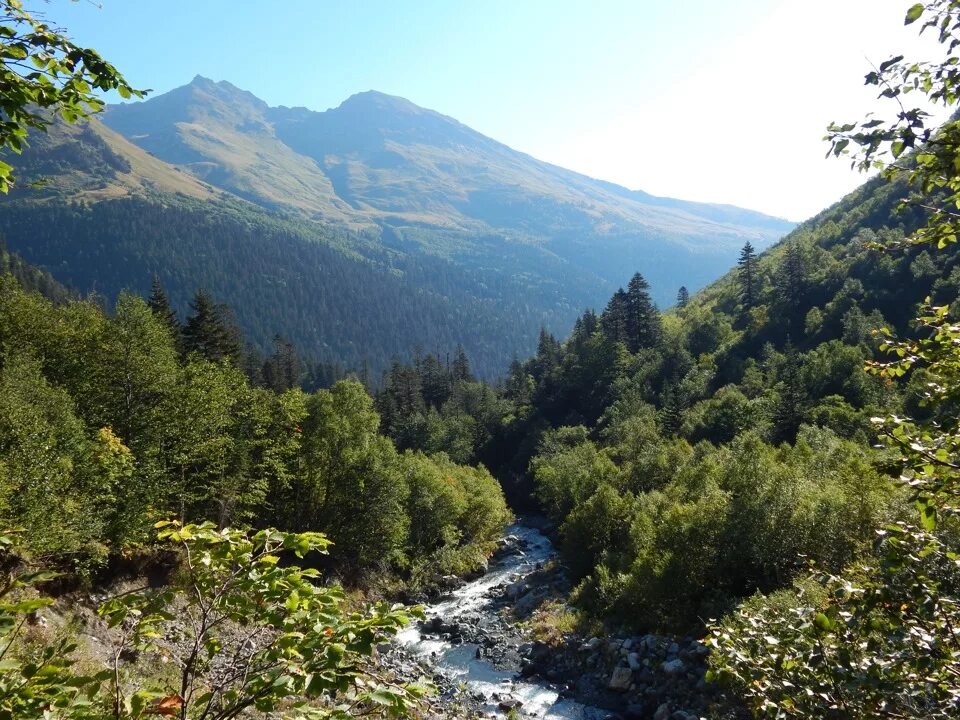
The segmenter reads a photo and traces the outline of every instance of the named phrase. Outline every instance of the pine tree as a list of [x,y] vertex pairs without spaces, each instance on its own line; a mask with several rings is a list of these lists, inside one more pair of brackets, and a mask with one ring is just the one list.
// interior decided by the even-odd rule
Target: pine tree
[[173,337],[179,342],[181,331],[181,326],[177,317],[176,313],[172,308],[158,275],[154,275],[152,280],[151,289],[151,294],[148,300],[148,305],[153,313],[170,331]]
[[676,304],[678,308],[682,308],[686,307],[689,301],[689,292],[686,286],[680,286],[677,296]]
[[627,347],[632,352],[636,352],[642,348],[651,348],[656,346],[659,342],[661,334],[661,321],[659,313],[649,294],[649,285],[640,273],[635,273],[628,284],[626,295],[626,315]]
[[749,309],[753,307],[756,303],[757,284],[756,271],[756,253],[751,243],[748,240],[743,247],[737,264],[739,268],[740,296],[744,308]]
[[216,362],[226,359],[240,360],[240,345],[239,332],[229,316],[229,312],[226,306],[215,303],[212,297],[207,291],[199,289],[190,305],[192,313],[188,318],[183,330],[184,349],[186,353],[195,352],[207,359]]

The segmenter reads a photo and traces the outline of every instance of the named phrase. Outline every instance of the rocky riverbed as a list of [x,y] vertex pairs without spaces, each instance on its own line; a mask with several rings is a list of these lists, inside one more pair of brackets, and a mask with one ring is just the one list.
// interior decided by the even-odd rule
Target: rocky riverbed
[[565,597],[569,589],[564,573],[551,562],[555,553],[549,540],[539,531],[526,525],[514,525],[503,540],[486,573],[469,581],[449,579],[450,591],[426,605],[427,619],[401,633],[397,644],[384,653],[386,661],[406,674],[419,672],[431,675],[441,690],[440,705],[446,708],[445,715],[459,717],[513,717],[553,720],[688,720],[705,716],[715,694],[705,681],[707,648],[694,639],[655,636],[589,638],[567,637],[559,644],[547,645],[530,641],[518,623],[547,601]]

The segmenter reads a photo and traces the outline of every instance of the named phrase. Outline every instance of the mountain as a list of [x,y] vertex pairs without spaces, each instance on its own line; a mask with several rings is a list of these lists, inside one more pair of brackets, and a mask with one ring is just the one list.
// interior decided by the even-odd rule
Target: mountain
[[312,220],[380,230],[387,245],[448,257],[465,266],[483,270],[495,269],[503,252],[496,241],[492,248],[482,238],[490,237],[525,249],[526,258],[512,272],[553,280],[577,276],[590,288],[583,293],[567,292],[571,307],[597,304],[638,269],[647,276],[661,305],[671,303],[680,284],[699,288],[728,268],[746,239],[763,248],[793,228],[791,223],[743,209],[654,197],[544,163],[488,138],[451,118],[403,99],[372,91],[356,94],[334,109],[319,113],[302,108],[271,107],[246,91],[198,76],[188,85],[144,102],[109,107],[102,120],[141,148],[203,180],[266,207],[292,210]]
[[82,293],[96,292],[110,299],[125,288],[147,293],[152,275],[158,274],[182,315],[194,291],[202,286],[233,307],[244,333],[263,350],[270,350],[275,333],[292,340],[306,356],[378,373],[417,347],[444,355],[462,343],[481,377],[498,377],[514,356],[533,352],[541,325],[565,334],[582,308],[600,304],[637,269],[647,276],[661,305],[670,304],[680,284],[697,288],[727,270],[745,240],[763,248],[790,226],[784,221],[737,208],[659,198],[602,182],[541,162],[491,140],[452,119],[397,98],[373,92],[357,94],[329,112],[270,106],[228,83],[196,78],[192,83],[142,103],[112,106],[97,120],[74,126],[55,123],[47,133],[33,133],[29,150],[15,159],[21,188],[1,201],[0,236],[11,249]]

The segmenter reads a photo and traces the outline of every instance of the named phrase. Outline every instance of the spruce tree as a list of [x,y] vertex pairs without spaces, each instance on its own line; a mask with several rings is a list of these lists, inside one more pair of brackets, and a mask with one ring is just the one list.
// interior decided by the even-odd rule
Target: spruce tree
[[540,381],[552,372],[560,363],[562,352],[561,344],[546,328],[542,327],[539,336],[537,353],[533,363],[532,369],[535,380]]
[[777,387],[779,398],[774,410],[774,439],[779,442],[793,442],[805,416],[808,394],[803,381],[802,368],[802,357],[788,338],[784,351],[784,360],[778,372],[779,380]]
[[148,306],[153,313],[170,331],[173,337],[178,341],[180,339],[181,327],[175,311],[172,308],[158,275],[154,275],[152,279],[151,290],[151,294],[148,300]]
[[787,246],[784,258],[776,277],[776,289],[778,298],[782,304],[791,309],[798,309],[803,301],[807,283],[807,271],[805,259],[797,243],[793,242]]
[[444,367],[438,355],[428,354],[421,360],[420,371],[423,398],[428,405],[438,410],[449,399],[451,392],[451,376]]
[[640,273],[635,273],[628,284],[626,295],[626,318],[627,346],[630,351],[635,353],[642,348],[653,348],[659,343],[661,332],[661,321],[659,313],[649,294],[649,285]]
[[474,382],[475,379],[471,371],[470,364],[464,349],[462,345],[458,344],[457,346],[455,358],[453,362],[452,369],[453,380],[456,382],[464,381],[465,382]]
[[187,354],[194,352],[211,361],[217,362],[227,359],[240,360],[240,346],[239,331],[230,319],[227,307],[214,301],[212,297],[206,290],[199,289],[190,304],[192,314],[188,317],[183,330],[184,349]]
[[740,298],[744,308],[749,309],[753,307],[756,303],[757,284],[756,271],[756,253],[751,243],[748,240],[743,247],[738,262],[738,271],[740,286]]
[[262,374],[264,384],[278,393],[299,386],[302,369],[301,361],[293,344],[277,334],[274,338],[274,353],[263,363]]
[[682,427],[683,417],[683,407],[681,397],[672,384],[665,389],[662,398],[662,404],[658,414],[658,418],[660,423],[662,434],[668,437],[674,437],[678,435]]
[[604,335],[609,341],[627,343],[628,329],[627,311],[628,306],[627,293],[621,288],[614,293],[601,316],[600,324]]
[[689,301],[689,292],[686,286],[680,286],[677,296],[676,304],[678,308],[682,308],[686,307]]

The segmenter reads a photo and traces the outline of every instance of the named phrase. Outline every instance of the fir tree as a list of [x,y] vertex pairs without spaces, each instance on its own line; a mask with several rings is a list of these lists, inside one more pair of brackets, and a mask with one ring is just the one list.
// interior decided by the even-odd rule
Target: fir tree
[[280,392],[299,386],[302,369],[301,361],[293,344],[277,334],[274,339],[274,352],[263,364],[262,373],[264,384],[275,391]]
[[451,378],[437,355],[428,354],[421,359],[420,372],[423,398],[427,405],[439,410],[442,405],[449,399],[451,391]]
[[784,352],[785,356],[778,373],[779,379],[777,386],[779,398],[774,411],[774,440],[793,442],[804,418],[807,402],[807,394],[802,375],[802,358],[788,338]]
[[167,296],[158,275],[154,275],[152,280],[151,289],[151,294],[148,300],[148,306],[153,313],[170,331],[173,337],[179,341],[181,330],[181,326],[176,314],[170,304]]
[[805,260],[797,242],[792,242],[787,247],[783,262],[777,276],[776,283],[778,296],[782,303],[788,306],[796,306],[801,303],[806,289],[807,271]]
[[207,359],[216,362],[226,359],[238,360],[240,356],[240,347],[239,332],[229,317],[229,312],[226,306],[216,303],[207,291],[199,289],[190,305],[192,313],[188,318],[183,330],[184,349],[186,353],[195,352]]
[[658,416],[663,435],[670,437],[674,437],[678,435],[682,427],[683,413],[683,405],[679,394],[672,384],[663,392],[662,403]]
[[738,262],[738,271],[740,286],[740,298],[744,308],[749,309],[753,307],[756,303],[756,280],[756,253],[751,243],[748,240],[743,247]]
[[661,321],[659,313],[649,294],[649,285],[640,273],[636,273],[629,282],[626,293],[626,317],[627,347],[632,352],[636,352],[642,348],[653,348],[659,343],[661,332]]
[[604,336],[611,341],[627,343],[628,331],[628,306],[627,293],[621,288],[614,293],[601,316],[600,321]]
[[474,382],[475,379],[471,371],[470,364],[464,349],[462,345],[458,344],[452,367],[452,374],[454,382]]
[[559,365],[562,352],[561,343],[548,331],[542,327],[539,336],[537,353],[533,363],[533,374],[536,380],[539,381],[546,377]]
[[676,304],[678,308],[682,308],[686,307],[689,301],[689,292],[686,286],[681,286],[678,292],[677,297]]

